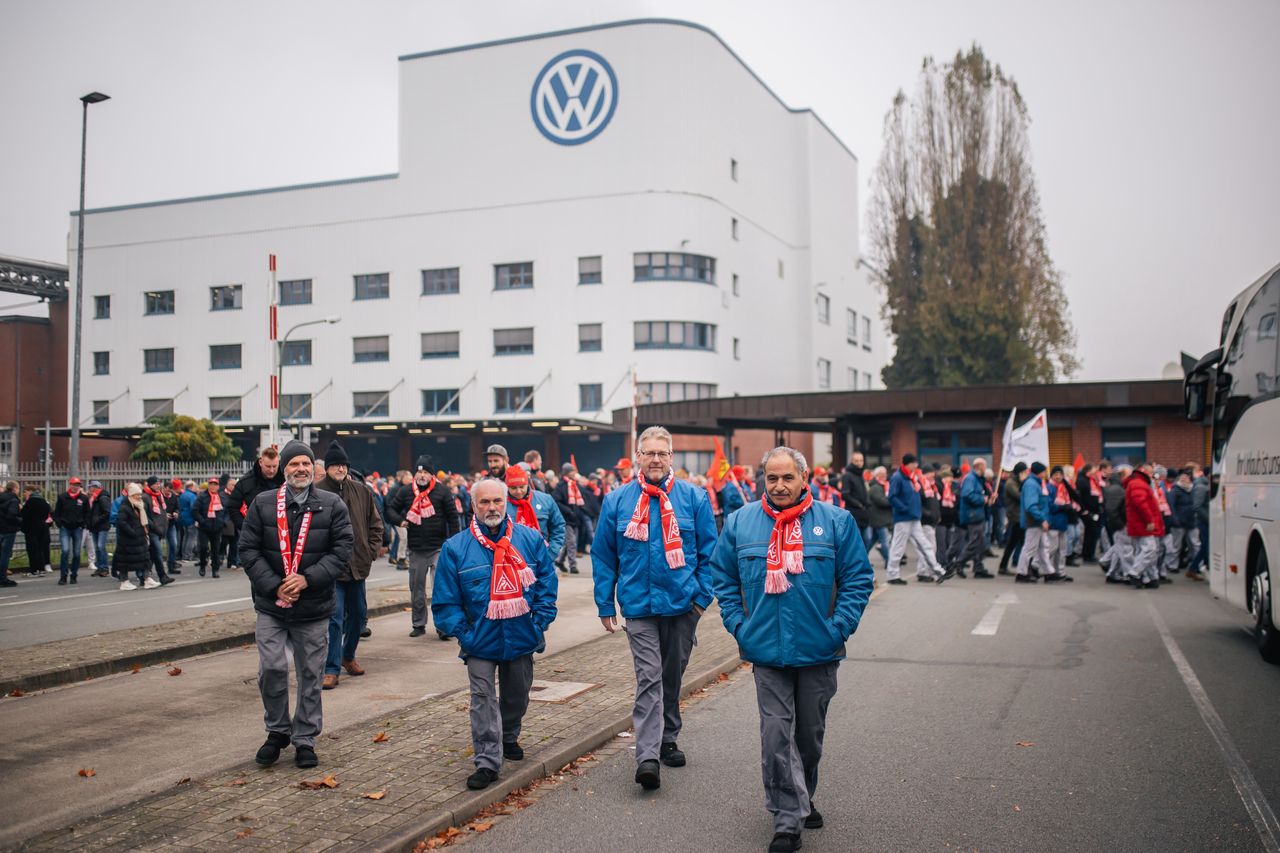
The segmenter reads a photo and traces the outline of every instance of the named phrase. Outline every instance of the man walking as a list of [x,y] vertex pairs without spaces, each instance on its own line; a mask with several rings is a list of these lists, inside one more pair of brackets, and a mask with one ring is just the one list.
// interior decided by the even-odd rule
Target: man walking
[[365,674],[355,655],[367,616],[366,583],[373,562],[380,550],[383,534],[382,520],[370,489],[349,477],[349,460],[345,451],[338,442],[333,441],[324,456],[325,474],[314,484],[317,490],[338,494],[347,508],[352,529],[353,543],[350,559],[335,582],[335,607],[329,620],[328,637],[328,652],[321,689],[332,689],[338,685],[340,668],[353,677]]
[[1128,581],[1134,589],[1154,589],[1160,586],[1158,561],[1161,540],[1165,534],[1162,513],[1154,492],[1153,479],[1154,465],[1150,462],[1143,462],[1125,481],[1126,532],[1131,542],[1132,562],[1128,570]]
[[195,508],[199,495],[194,481],[188,480],[178,499],[179,513],[179,559],[188,563],[194,560],[197,537],[197,531],[195,515]]
[[[328,624],[335,607],[334,583],[350,562],[353,546],[352,526],[346,506],[337,495],[314,488],[314,452],[303,442],[290,441],[280,453],[286,481],[277,491],[260,493],[246,511],[239,548],[246,576],[250,579],[257,618],[255,635],[259,659],[258,685],[263,704],[267,739],[254,758],[262,766],[274,764],[283,748],[293,742],[296,767],[316,767],[315,742],[322,729],[321,679],[328,645]],[[297,704],[291,720],[288,697],[288,648],[292,652],[297,678]]]
[[[249,507],[257,495],[265,491],[277,491],[284,482],[284,476],[280,469],[279,451],[273,445],[262,449],[250,472],[238,479],[224,501],[227,513],[238,539]],[[236,551],[228,551],[228,567],[236,564],[231,561],[238,558]]]
[[199,538],[197,554],[199,576],[204,578],[211,554],[212,564],[212,578],[218,578],[221,565],[221,545],[222,531],[226,522],[226,512],[223,506],[219,481],[217,477],[210,477],[205,490],[200,493],[194,508],[194,514],[199,533]]
[[165,500],[159,485],[159,478],[153,474],[147,480],[143,489],[142,499],[147,506],[148,520],[147,525],[150,557],[157,579],[162,585],[171,582],[165,566],[164,547],[167,540],[168,528],[170,521]]
[[111,500],[99,481],[94,480],[89,483],[89,494],[90,508],[88,530],[94,546],[94,577],[108,577],[110,573],[110,561],[107,549],[110,528]]
[[990,512],[990,503],[984,484],[987,465],[984,458],[979,457],[973,460],[970,472],[965,477],[961,485],[957,517],[963,539],[963,546],[957,569],[962,575],[966,565],[972,563],[974,578],[994,578],[985,568],[982,561],[986,551],[985,528]]
[[773,815],[775,833],[768,851],[798,851],[802,828],[819,829],[825,822],[814,802],[829,703],[836,692],[838,663],[846,656],[845,644],[858,626],[873,587],[873,573],[861,535],[851,515],[813,498],[806,488],[807,463],[800,451],[778,446],[763,458],[766,497],[730,517],[711,560],[713,586],[725,627],[738,642],[742,659],[752,663],[760,718],[761,754],[766,809]]
[[1020,494],[1020,506],[1021,524],[1025,532],[1025,539],[1016,567],[1015,581],[1021,583],[1035,583],[1037,579],[1029,574],[1031,559],[1037,560],[1038,569],[1048,583],[1053,577],[1054,567],[1050,553],[1051,540],[1050,535],[1049,511],[1050,501],[1048,488],[1043,479],[1046,469],[1043,463],[1037,461],[1032,463],[1029,474],[1023,483]]
[[900,576],[900,569],[909,539],[914,545],[918,556],[917,581],[929,583],[945,581],[944,572],[938,562],[932,545],[925,534],[921,522],[922,514],[921,487],[918,480],[918,463],[915,454],[907,453],[902,458],[902,467],[891,477],[888,496],[892,509],[893,531],[887,566],[888,583],[898,585],[907,583]]
[[505,480],[508,489],[507,512],[516,523],[539,531],[552,556],[559,554],[565,543],[565,522],[555,501],[549,494],[533,489],[529,475],[520,465],[507,468]]
[[[427,622],[427,582],[436,564],[443,542],[463,529],[456,502],[448,486],[434,475],[432,457],[423,454],[418,460],[413,478],[387,501],[386,514],[390,523],[406,530],[402,539],[409,554],[412,628],[410,637],[424,636]],[[451,637],[437,625],[437,635],[441,641]]]
[[15,481],[6,481],[0,494],[0,587],[14,587],[19,585],[8,577],[10,561],[16,537],[22,522],[19,495],[19,484]]
[[555,502],[563,517],[565,525],[565,540],[562,549],[556,557],[555,564],[561,571],[571,574],[578,574],[577,561],[578,544],[581,516],[585,509],[585,500],[582,495],[576,470],[571,463],[565,463],[561,470],[561,479],[552,492]]
[[475,515],[468,529],[451,537],[441,549],[432,603],[436,624],[459,639],[460,655],[467,667],[470,690],[470,721],[476,770],[467,780],[468,789],[484,789],[497,778],[503,759],[521,761],[525,754],[518,741],[533,679],[533,653],[545,650],[545,633],[555,618],[558,577],[541,535],[507,516],[505,483],[486,478],[471,488]]
[[872,540],[872,535],[868,517],[869,499],[866,478],[864,474],[864,455],[860,452],[854,452],[840,479],[840,491],[844,507],[852,514],[863,537],[864,546],[869,550]]
[[676,743],[682,724],[679,701],[682,679],[694,643],[698,619],[713,600],[709,565],[717,534],[711,508],[704,490],[674,477],[672,436],[665,428],[654,426],[640,433],[636,453],[638,477],[606,496],[592,550],[595,601],[604,629],[611,634],[618,629],[617,606],[621,607],[637,680],[633,719],[636,736],[637,783],[649,791],[660,787],[659,759],[669,767],[683,767],[687,759]]
[[58,526],[61,552],[60,561],[60,578],[57,585],[77,584],[84,530],[89,521],[90,509],[88,497],[82,490],[80,477],[72,477],[68,482],[68,489],[57,497],[53,510],[53,521]]

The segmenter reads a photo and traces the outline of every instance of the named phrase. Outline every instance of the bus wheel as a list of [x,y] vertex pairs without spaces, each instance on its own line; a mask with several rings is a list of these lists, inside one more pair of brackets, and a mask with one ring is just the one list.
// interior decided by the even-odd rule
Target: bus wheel
[[1269,663],[1280,664],[1280,633],[1275,628],[1272,618],[1273,597],[1271,591],[1268,562],[1265,552],[1260,551],[1251,589],[1252,604],[1255,617],[1255,637],[1261,656]]

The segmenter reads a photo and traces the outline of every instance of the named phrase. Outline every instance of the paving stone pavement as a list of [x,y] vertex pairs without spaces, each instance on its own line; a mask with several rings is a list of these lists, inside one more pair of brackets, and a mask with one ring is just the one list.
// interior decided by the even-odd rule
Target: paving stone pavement
[[[29,692],[128,670],[135,663],[145,666],[199,655],[254,642],[255,612],[250,608],[158,624],[14,648],[0,650],[0,696],[16,688]],[[408,587],[399,585],[368,590],[369,617],[385,615],[409,604]]]
[[[420,701],[386,717],[321,736],[317,746],[321,766],[305,771],[294,768],[290,749],[273,768],[258,768],[251,760],[201,779],[175,780],[174,790],[33,838],[18,847],[23,850],[184,851],[236,848],[298,851],[341,850],[409,850],[423,838],[461,821],[605,742],[627,727],[634,694],[634,673],[625,634],[618,632],[535,661],[535,679],[599,684],[560,704],[532,702],[525,718],[521,742],[527,752],[524,762],[505,762],[499,782],[482,792],[467,791],[464,780],[473,770],[466,689]],[[737,647],[713,611],[704,619],[685,679],[686,692],[739,665]],[[301,789],[298,782],[320,780],[331,773],[338,781],[336,789]],[[110,779],[98,774],[83,784],[112,784]],[[363,794],[386,792],[380,800],[366,799]],[[373,742],[380,731],[388,735],[384,743]]]

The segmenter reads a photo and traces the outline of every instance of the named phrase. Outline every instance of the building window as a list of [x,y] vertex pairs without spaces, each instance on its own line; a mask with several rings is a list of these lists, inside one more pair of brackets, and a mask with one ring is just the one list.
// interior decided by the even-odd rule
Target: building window
[[283,366],[303,366],[312,364],[312,340],[295,340],[285,342],[282,347],[281,362]]
[[421,358],[425,359],[448,358],[458,358],[460,353],[460,333],[456,331],[421,333]]
[[646,252],[634,254],[634,279],[638,281],[661,280],[680,280],[715,284],[715,258],[685,253]]
[[740,280],[738,274],[734,273],[731,278],[731,290],[733,296],[740,296]]
[[110,295],[94,296],[94,319],[109,319],[111,314],[111,299]]
[[422,414],[429,417],[434,416],[458,415],[460,410],[460,396],[459,389],[423,389],[422,394]]
[[533,386],[519,386],[517,387],[495,387],[495,400],[494,409],[495,413],[507,413],[532,412],[534,407]]
[[831,386],[831,362],[827,359],[817,359],[817,367],[818,389],[829,389]]
[[848,368],[847,373],[847,382],[849,390],[858,390],[858,371],[854,368]]
[[242,397],[209,397],[210,417],[214,422],[233,421],[241,421],[242,407]]
[[422,270],[422,295],[458,294],[460,290],[460,267],[449,268],[427,269]]
[[578,328],[579,332],[579,352],[597,352],[602,351],[602,324],[596,323],[594,324],[579,324]]
[[106,400],[96,400],[91,403],[93,407],[91,417],[93,425],[105,425],[109,423],[110,417],[110,402]]
[[602,257],[598,256],[578,257],[578,284],[602,284]]
[[389,391],[370,391],[368,392],[353,392],[353,417],[387,417],[389,413]]
[[11,428],[0,429],[0,462],[7,466],[13,464],[14,444],[14,436],[15,430]]
[[287,420],[300,419],[308,419],[312,417],[312,394],[285,394],[279,396],[279,405],[280,417]]
[[144,292],[144,314],[149,315],[170,315],[175,313],[175,295],[173,290],[165,291],[150,291]]
[[242,309],[243,285],[214,286],[210,288],[211,304],[210,311],[237,310]]
[[659,382],[637,383],[637,392],[641,403],[657,403],[680,402],[688,400],[711,399],[717,396],[718,385],[708,383]]
[[495,290],[506,290],[532,288],[534,283],[532,262],[521,262],[495,265]]
[[602,384],[580,384],[579,388],[580,404],[579,409],[584,412],[597,412],[601,410],[603,406]]
[[173,372],[174,368],[174,348],[164,348],[162,349],[144,349],[144,373]]
[[872,390],[872,377],[870,373],[864,372],[863,375],[863,390]]
[[732,239],[737,240],[739,239],[739,222],[737,218],[731,218],[731,233]]
[[738,160],[730,158],[730,172],[731,180],[738,181]]
[[375,362],[389,362],[389,336],[371,336],[367,337],[353,337],[353,359],[354,363]]
[[227,345],[210,345],[210,369],[214,370],[225,369],[238,369],[242,367],[242,344],[231,344]]
[[740,360],[740,339],[736,337],[732,339],[732,355],[734,360]]
[[817,319],[820,324],[830,325],[830,297],[824,294],[818,294],[816,299],[817,309]]
[[848,343],[856,345],[858,342],[858,316],[857,312],[851,309],[847,309],[847,325],[846,334]]
[[1132,427],[1128,428],[1101,428],[1102,457],[1109,460],[1115,465],[1128,464],[1135,467],[1146,461],[1146,429],[1142,427]]
[[635,349],[661,349],[665,348],[715,350],[716,325],[689,322],[647,321],[639,321],[634,324]]
[[863,315],[862,320],[862,346],[864,350],[871,351],[871,322],[869,316]]
[[173,414],[173,398],[166,398],[162,399],[143,399],[143,412],[144,420],[149,420],[162,417]]
[[517,328],[515,329],[494,329],[494,355],[529,354],[534,353],[534,328]]
[[278,282],[279,294],[279,305],[290,305],[311,304],[313,300],[313,284],[311,279],[300,279],[298,280],[287,280]]
[[381,273],[379,274],[366,274],[354,276],[354,300],[389,299],[389,273]]
[[109,375],[110,371],[110,351],[99,351],[93,353],[94,375]]

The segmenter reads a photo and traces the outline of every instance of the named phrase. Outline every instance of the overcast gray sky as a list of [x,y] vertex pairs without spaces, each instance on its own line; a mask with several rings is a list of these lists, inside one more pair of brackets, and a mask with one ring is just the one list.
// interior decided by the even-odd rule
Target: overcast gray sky
[[[922,57],[946,58],[975,41],[1016,79],[1032,113],[1032,147],[1052,255],[1063,275],[1083,367],[1076,379],[1155,378],[1181,348],[1199,355],[1215,346],[1224,302],[1280,260],[1280,3],[1275,0],[1124,0],[1057,3],[1004,0],[853,2],[817,0],[577,0],[562,2],[262,0],[0,0],[0,121],[0,253],[65,262],[69,211],[77,205],[80,94],[99,89],[114,99],[91,109],[87,205],[94,207],[391,172],[397,170],[397,55],[626,18],[677,17],[712,27],[789,105],[812,107],[860,158],[863,212],[880,146],[882,120],[897,89],[914,90]],[[20,298],[0,293],[0,311]]]

